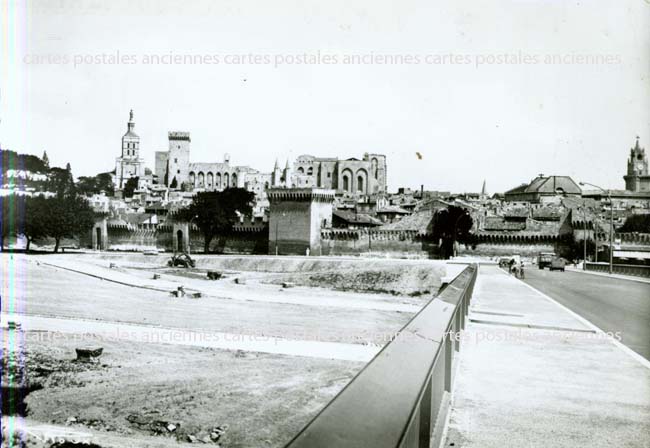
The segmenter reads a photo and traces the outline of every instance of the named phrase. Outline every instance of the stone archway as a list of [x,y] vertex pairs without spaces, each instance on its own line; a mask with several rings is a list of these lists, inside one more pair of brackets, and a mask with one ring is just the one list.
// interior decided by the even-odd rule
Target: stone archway
[[366,194],[368,190],[368,172],[364,169],[359,169],[356,173],[356,185],[355,192],[362,194]]
[[176,233],[176,240],[177,246],[176,248],[177,252],[184,252],[184,244],[183,231],[179,229]]
[[95,229],[96,240],[95,247],[96,250],[102,250],[102,232],[101,227],[97,226]]
[[343,190],[350,193],[354,192],[354,180],[353,175],[351,170],[346,168],[342,173],[341,175],[342,185],[342,190]]

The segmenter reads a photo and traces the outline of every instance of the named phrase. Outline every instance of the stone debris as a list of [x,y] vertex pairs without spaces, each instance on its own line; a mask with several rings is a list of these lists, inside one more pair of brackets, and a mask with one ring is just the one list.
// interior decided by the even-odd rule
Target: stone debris
[[84,362],[95,363],[99,363],[99,358],[103,351],[103,347],[91,346],[83,347],[75,349],[77,356],[77,361]]
[[208,279],[213,280],[218,280],[222,278],[223,276],[223,274],[221,272],[217,271],[208,271],[207,274]]

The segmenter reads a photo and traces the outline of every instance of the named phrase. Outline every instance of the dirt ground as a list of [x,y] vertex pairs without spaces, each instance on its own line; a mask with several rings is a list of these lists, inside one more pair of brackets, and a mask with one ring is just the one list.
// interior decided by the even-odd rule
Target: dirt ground
[[[59,334],[60,327],[15,330],[6,346],[18,354],[13,358],[3,356],[3,388],[11,373],[13,384],[20,384],[21,374],[6,368],[21,363],[24,367],[22,380],[33,390],[26,398],[26,422],[33,427],[44,424],[59,428],[89,432],[97,446],[173,446],[190,442],[225,447],[281,447],[311,418],[365,365],[328,354],[326,350],[370,345],[379,349],[389,335],[396,333],[432,296],[445,272],[440,266],[409,262],[318,259],[258,257],[198,257],[198,267],[190,271],[164,267],[166,256],[148,257],[138,254],[69,254],[49,256],[16,256],[1,268],[11,270],[13,283],[2,287],[3,322],[12,319],[7,313],[54,318],[80,324]],[[74,334],[84,327],[83,322],[182,330],[222,332],[235,335],[263,335],[297,341],[305,354],[291,356],[249,348],[241,350],[101,338],[99,334]],[[75,363],[75,347],[95,344],[104,348],[99,364]],[[170,292],[180,284],[192,292],[201,291],[201,298],[173,297]],[[218,269],[226,275],[219,281],[206,280],[206,271]],[[309,341],[305,334],[318,334],[318,341]],[[63,267],[72,265],[78,273]],[[160,278],[152,283],[153,273]]]
[[38,339],[38,335],[26,333],[27,349],[18,356],[24,360],[28,381],[43,388],[32,392],[25,398],[28,418],[40,422],[66,426],[72,429],[91,430],[98,442],[105,435],[124,437],[124,443],[133,435],[170,439],[164,442],[189,442],[191,437],[224,447],[282,446],[363,367],[363,363],[187,347],[159,344],[141,345],[124,341],[95,341],[104,348],[99,364],[85,364],[74,361],[78,341],[69,335],[61,334],[46,344],[31,341]]

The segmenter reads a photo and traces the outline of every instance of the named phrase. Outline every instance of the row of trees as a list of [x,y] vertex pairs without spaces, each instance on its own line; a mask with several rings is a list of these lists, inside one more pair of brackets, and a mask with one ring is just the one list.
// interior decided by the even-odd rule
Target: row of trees
[[14,179],[12,181],[40,191],[55,192],[60,193],[60,189],[75,190],[78,194],[89,196],[103,191],[111,197],[114,193],[114,187],[111,173],[101,173],[95,176],[80,176],[75,184],[72,176],[70,164],[67,164],[65,168],[55,167],[50,167],[48,156],[44,151],[42,158],[28,154],[21,154],[14,151],[0,149],[0,184],[5,184],[9,182],[6,175],[8,170],[19,170],[48,176],[46,180]]
[[4,240],[11,236],[23,236],[27,242],[26,249],[30,250],[31,244],[34,240],[47,237],[53,238],[55,242],[54,252],[58,252],[61,240],[65,238],[71,238],[89,231],[95,222],[95,214],[85,198],[73,194],[50,197],[40,196],[28,197],[13,195],[0,197],[2,216],[0,223],[0,248],[4,247]]
[[[14,194],[0,197],[0,249],[4,247],[5,238],[12,236],[23,236],[27,241],[27,250],[29,250],[33,241],[40,238],[51,237],[55,242],[54,252],[58,252],[61,240],[65,238],[70,238],[88,232],[93,226],[96,216],[92,208],[85,198],[79,194],[79,189],[73,178],[69,164],[64,168],[53,167],[49,168],[46,160],[42,167],[48,169],[48,178],[46,188],[51,196],[40,195],[28,197]],[[37,164],[32,160],[32,165]]]

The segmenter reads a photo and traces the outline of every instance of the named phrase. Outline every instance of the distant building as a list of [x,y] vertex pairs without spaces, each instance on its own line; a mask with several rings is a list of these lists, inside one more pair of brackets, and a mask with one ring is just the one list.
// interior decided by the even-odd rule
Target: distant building
[[225,154],[222,162],[190,162],[190,146],[191,140],[189,132],[172,131],[168,133],[169,146],[167,151],[157,151],[155,155],[155,176],[159,183],[173,190],[181,190],[190,192],[205,191],[221,191],[227,188],[244,188],[256,195],[256,208],[253,213],[257,216],[261,215],[268,204],[266,197],[266,189],[272,186],[287,186],[286,180],[288,176],[288,162],[286,170],[280,170],[277,165],[272,173],[264,173],[247,166],[241,166],[231,165],[229,155]]
[[624,177],[625,183],[625,190],[633,192],[650,192],[650,177],[648,169],[648,160],[645,152],[645,148],[641,148],[639,144],[639,137],[637,137],[635,146],[630,149],[630,155],[627,164],[627,173]]
[[346,210],[334,210],[332,216],[332,228],[339,228],[353,229],[366,228],[370,228],[379,227],[385,223],[369,214]]
[[116,165],[115,174],[113,179],[116,189],[123,189],[129,178],[136,177],[141,177],[144,173],[144,159],[140,158],[139,154],[140,148],[140,137],[134,131],[135,124],[133,110],[131,110],[127,127],[127,131],[122,138],[122,145],[121,156],[116,159]]
[[291,175],[292,181],[292,186],[299,188],[308,188],[315,187],[335,190],[339,194],[345,193],[357,196],[374,194],[386,192],[386,169],[386,155],[365,153],[362,160],[354,158],[342,160],[335,158],[320,158],[309,155],[302,155],[297,158]]
[[534,203],[559,202],[562,197],[571,196],[576,196],[578,197],[582,195],[582,190],[576,182],[568,176],[545,176],[540,174],[528,184],[523,184],[510,190],[505,192],[505,201],[510,202],[527,202]]

